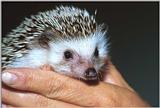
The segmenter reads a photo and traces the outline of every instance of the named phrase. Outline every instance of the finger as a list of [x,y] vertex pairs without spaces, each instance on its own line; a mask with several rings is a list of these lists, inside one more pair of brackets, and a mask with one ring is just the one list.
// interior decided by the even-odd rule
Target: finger
[[[42,95],[51,99],[54,99],[63,101],[69,103],[75,104],[81,106],[119,106],[119,100],[123,99],[124,101],[123,106],[127,100],[131,98],[136,100],[139,99],[138,103],[140,101],[142,106],[143,102],[139,97],[129,90],[125,88],[110,84],[101,82],[99,82],[99,84],[95,86],[89,86],[81,81],[75,80],[77,79],[70,78],[66,76],[58,74],[54,72],[43,72],[42,70],[34,69],[21,68],[19,69],[14,69],[6,70],[9,72],[7,76],[4,72],[2,75],[2,81],[7,84],[11,87],[18,89],[30,91],[41,94]],[[12,78],[12,75],[9,74],[13,74],[18,77],[16,78]],[[129,104],[124,106],[128,106],[132,103],[127,103]]]
[[[71,103],[74,103],[78,105],[91,106],[93,106],[97,103],[92,102],[90,99],[94,98],[93,97],[89,92],[86,84],[76,80],[63,75],[58,74],[54,72],[43,72],[42,70],[34,69],[22,68],[18,68],[20,69],[15,69],[5,70],[7,71],[2,74],[2,81],[9,86],[14,88],[22,90],[26,90],[42,94],[42,95],[47,97],[49,98],[56,99]],[[78,85],[80,86],[77,86]]]
[[5,104],[3,102],[2,107],[3,108],[17,108],[12,106],[13,105]]
[[52,100],[37,94],[33,93],[22,92],[18,91],[14,91],[3,88],[2,91],[2,100],[4,103],[8,103],[7,104],[3,104],[4,108],[6,107],[8,108],[9,106],[9,108],[14,106],[17,107],[51,107],[58,108],[62,107],[69,108],[79,108],[79,107],[74,105],[62,102],[56,100]]
[[108,65],[106,72],[105,70],[103,77],[104,75],[104,77],[103,81],[109,83],[117,85],[122,87],[127,88],[130,90],[134,91],[125,80],[120,73],[113,64],[109,61],[107,67]]

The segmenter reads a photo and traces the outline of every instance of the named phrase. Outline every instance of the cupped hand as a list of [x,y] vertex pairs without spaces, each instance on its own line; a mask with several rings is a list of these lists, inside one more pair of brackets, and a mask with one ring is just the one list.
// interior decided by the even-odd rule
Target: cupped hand
[[63,107],[67,108],[86,107],[95,107],[122,106],[128,107],[131,106],[138,106],[140,107],[145,106],[149,106],[127,83],[116,69],[110,62],[104,78],[104,81],[100,81],[99,84],[95,85],[89,85],[80,80],[74,79],[64,75],[62,75],[52,71],[50,68],[33,69],[29,68],[25,68],[9,69],[5,70],[2,74],[2,80],[5,85],[2,89],[2,101],[6,106],[23,107],[50,107],[59,108],[59,107],[63,108]]

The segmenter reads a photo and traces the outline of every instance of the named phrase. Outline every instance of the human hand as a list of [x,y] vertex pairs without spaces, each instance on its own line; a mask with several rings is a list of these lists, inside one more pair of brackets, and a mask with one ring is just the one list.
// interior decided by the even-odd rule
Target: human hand
[[[126,107],[131,106],[149,106],[145,101],[141,99],[135,91],[130,87],[111,63],[109,63],[107,72],[106,73],[104,80],[104,82],[100,81],[98,85],[91,86],[83,82],[63,75],[53,72],[49,69],[31,69],[27,68],[11,69],[6,70],[2,75],[2,81],[8,86],[15,89],[11,89],[7,87],[3,87],[2,90],[2,99],[3,103],[10,105],[8,106],[31,107],[40,107],[38,106],[45,107],[70,107],[68,108],[77,107],[85,107],[83,106],[93,107],[124,106]],[[10,75],[11,74],[18,77],[16,78],[11,78]],[[10,74],[6,74],[5,72],[9,72]]]

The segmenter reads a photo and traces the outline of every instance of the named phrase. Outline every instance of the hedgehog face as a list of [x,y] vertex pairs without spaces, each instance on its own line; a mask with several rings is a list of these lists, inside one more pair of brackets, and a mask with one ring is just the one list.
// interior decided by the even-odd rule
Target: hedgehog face
[[55,71],[62,72],[62,73],[73,77],[85,79],[83,80],[97,80],[98,78],[98,73],[101,68],[104,64],[106,59],[107,59],[107,42],[105,38],[104,33],[98,32],[100,33],[95,33],[90,36],[85,38],[81,38],[69,40],[65,40],[57,42],[52,42],[50,43],[49,60],[48,60],[50,65],[51,64],[55,70]]

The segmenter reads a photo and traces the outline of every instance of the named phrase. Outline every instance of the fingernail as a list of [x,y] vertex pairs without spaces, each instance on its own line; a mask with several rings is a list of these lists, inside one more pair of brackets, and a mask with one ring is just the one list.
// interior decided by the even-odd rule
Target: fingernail
[[2,108],[7,108],[6,105],[2,104]]
[[8,72],[4,72],[3,74],[2,72],[2,80],[4,83],[9,85],[14,84],[15,80],[16,82],[17,76],[16,75]]

